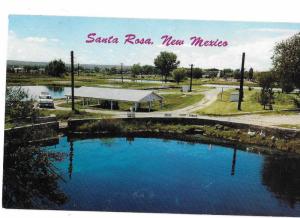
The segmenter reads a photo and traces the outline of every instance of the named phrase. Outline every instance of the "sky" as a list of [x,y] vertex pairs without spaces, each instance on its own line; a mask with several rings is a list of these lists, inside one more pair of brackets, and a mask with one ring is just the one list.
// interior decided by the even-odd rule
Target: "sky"
[[[75,63],[89,64],[116,65],[120,64],[131,65],[136,63],[153,65],[154,58],[162,51],[174,52],[177,56],[181,67],[187,67],[193,63],[195,67],[206,68],[229,68],[236,69],[240,68],[242,52],[246,53],[245,69],[249,69],[251,67],[258,71],[271,69],[272,65],[271,58],[274,47],[277,43],[292,36],[300,31],[300,23],[278,23],[213,21],[179,20],[139,19],[117,18],[103,18],[81,17],[12,15],[9,19],[8,51],[7,60],[38,61],[50,61],[54,59],[60,59],[70,64],[70,51],[74,50]],[[199,47],[190,45],[190,39],[193,35],[208,40],[217,40],[227,41],[228,45],[224,47]],[[91,43],[86,43],[88,33],[96,33],[97,37],[108,37],[113,36],[119,39],[119,44]],[[126,34],[135,34],[137,38],[151,38],[153,45],[137,44],[124,44]],[[168,46],[162,45],[162,35],[169,35],[176,39],[184,40],[184,44],[180,46]]]

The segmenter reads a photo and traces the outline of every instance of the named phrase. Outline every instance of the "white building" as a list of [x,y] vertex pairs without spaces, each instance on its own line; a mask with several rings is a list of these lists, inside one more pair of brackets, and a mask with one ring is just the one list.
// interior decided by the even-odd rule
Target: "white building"
[[[126,89],[104,88],[92,87],[88,87],[82,86],[84,87],[76,88],[74,90],[74,97],[83,99],[83,105],[85,104],[86,100],[91,99],[95,99],[109,101],[112,110],[116,102],[129,102],[133,103],[134,112],[136,111],[141,103],[148,103],[149,112],[151,109],[153,102],[158,101],[162,108],[163,101],[163,97],[150,90],[140,90]],[[71,91],[66,93],[67,101],[71,98]]]

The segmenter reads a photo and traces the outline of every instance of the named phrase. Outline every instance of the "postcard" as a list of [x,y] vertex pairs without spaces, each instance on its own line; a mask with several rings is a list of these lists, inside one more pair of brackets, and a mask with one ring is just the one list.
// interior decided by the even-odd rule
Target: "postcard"
[[300,23],[153,19],[60,16],[19,15],[10,15],[7,51],[3,188],[3,209],[31,209],[191,214],[270,216],[300,217]]

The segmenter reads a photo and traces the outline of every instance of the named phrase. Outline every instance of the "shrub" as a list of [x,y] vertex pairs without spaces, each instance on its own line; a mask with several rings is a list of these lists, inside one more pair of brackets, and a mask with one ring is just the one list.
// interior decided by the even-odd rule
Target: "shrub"
[[172,75],[174,79],[177,83],[178,84],[185,79],[186,75],[186,73],[187,73],[185,68],[180,68],[176,69],[172,71]]

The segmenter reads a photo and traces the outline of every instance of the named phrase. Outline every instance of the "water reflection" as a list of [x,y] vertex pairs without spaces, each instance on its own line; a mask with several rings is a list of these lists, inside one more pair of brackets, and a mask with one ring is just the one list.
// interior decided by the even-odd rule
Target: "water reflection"
[[262,183],[267,186],[270,191],[274,193],[276,197],[288,203],[292,208],[295,206],[296,202],[300,202],[300,157],[278,156],[266,156],[263,167],[262,174]]
[[73,158],[74,154],[73,141],[70,141],[70,145],[69,158],[69,165],[68,169],[69,179],[73,178],[72,177],[73,167]]
[[59,86],[46,86],[46,87],[50,92],[54,92],[58,94],[59,95],[64,95],[64,89],[66,88]]
[[[136,211],[147,212],[163,212],[264,215],[299,215],[299,204],[300,158],[277,156],[266,156],[240,150],[236,147],[220,146],[209,144],[193,143],[193,147],[187,143],[170,140],[165,141],[161,139],[130,137],[75,140],[62,137],[58,145],[49,147],[47,157],[38,157],[38,152],[31,150],[9,157],[5,156],[5,194],[3,200],[5,207],[18,208],[43,208],[81,210]],[[67,156],[63,162],[52,161],[52,154],[54,152],[64,152]],[[53,175],[51,163],[56,163],[56,167],[60,172],[64,172],[67,181],[63,182],[57,173]],[[36,200],[42,197],[43,200]],[[285,202],[279,205],[280,201]]]
[[237,150],[236,146],[234,146],[233,157],[232,161],[231,176],[234,176],[235,174],[236,159],[236,156]]
[[57,152],[43,152],[39,146],[11,146],[5,146],[4,153],[3,187],[3,207],[8,208],[37,208],[41,209],[52,208],[56,208],[66,203],[68,199],[64,192],[59,189],[58,184],[58,180],[62,179],[54,167],[53,162],[58,161],[62,161],[64,158],[64,154]]
[[[298,156],[293,157],[283,156],[265,156],[264,158],[262,174],[262,184],[266,186],[270,192],[274,193],[277,198],[283,201],[288,203],[292,209],[296,203],[300,201],[300,160]],[[238,151],[237,146],[233,146],[230,150],[232,153],[231,163],[229,171],[231,176],[236,176],[237,160],[237,155]],[[69,164],[68,171],[70,180],[72,177],[73,168],[74,148],[74,143],[71,139],[69,142],[70,147],[69,154]],[[108,147],[113,147],[116,143],[116,138],[100,138],[101,144]],[[131,144],[135,142],[135,137],[126,137],[125,139],[128,144]],[[177,141],[176,143],[183,144],[195,145],[197,143],[190,143],[181,141]],[[212,150],[213,146],[212,144],[208,144],[208,152],[216,152]],[[169,139],[163,139],[162,142],[169,142]]]
[[100,138],[101,143],[106,146],[108,147],[112,147],[113,146],[115,142],[115,138]]
[[[23,90],[27,92],[29,97],[33,99],[37,100],[39,96],[42,92],[47,92],[55,99],[61,98],[65,98],[65,93],[70,92],[70,87],[56,86],[20,86],[24,89]],[[11,86],[14,87],[18,87],[16,86]]]
[[127,136],[126,139],[126,140],[130,145],[133,141],[134,143],[134,140],[135,138],[131,136]]

